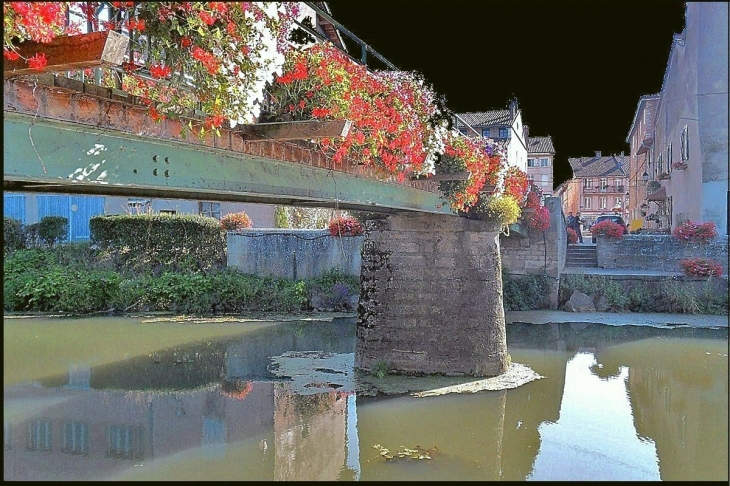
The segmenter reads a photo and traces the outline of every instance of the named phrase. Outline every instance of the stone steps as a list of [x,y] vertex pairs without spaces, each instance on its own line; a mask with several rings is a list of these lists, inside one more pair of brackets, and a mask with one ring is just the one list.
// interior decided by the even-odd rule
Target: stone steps
[[597,253],[595,245],[568,245],[566,256],[566,267],[580,267],[593,268],[597,267]]

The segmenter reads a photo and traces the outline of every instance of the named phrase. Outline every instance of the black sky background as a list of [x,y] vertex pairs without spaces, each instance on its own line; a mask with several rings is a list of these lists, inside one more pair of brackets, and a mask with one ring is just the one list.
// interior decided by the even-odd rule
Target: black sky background
[[[456,112],[482,111],[507,108],[510,99],[516,97],[531,136],[551,135],[556,150],[554,173],[555,186],[572,177],[567,157],[593,156],[596,150],[604,155],[630,152],[626,140],[640,96],[660,92],[674,33],[683,32],[686,2],[671,0],[600,1],[543,1],[483,0],[479,1],[337,0],[328,2],[333,18],[400,69],[420,72],[439,94],[445,97],[447,107]],[[353,51],[350,45],[352,57],[360,58],[359,50]],[[383,67],[374,62],[371,67]]]

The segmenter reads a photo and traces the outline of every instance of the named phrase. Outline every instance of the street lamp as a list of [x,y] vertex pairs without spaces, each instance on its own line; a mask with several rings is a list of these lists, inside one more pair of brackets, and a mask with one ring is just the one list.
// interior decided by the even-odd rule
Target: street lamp
[[649,179],[649,175],[645,170],[643,174],[642,175],[642,179],[644,182],[644,184],[648,184],[647,183]]

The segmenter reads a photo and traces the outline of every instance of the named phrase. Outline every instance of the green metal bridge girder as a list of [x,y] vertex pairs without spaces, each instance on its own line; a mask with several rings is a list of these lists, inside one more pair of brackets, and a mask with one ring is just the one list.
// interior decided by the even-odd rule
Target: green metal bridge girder
[[3,157],[5,190],[213,200],[324,207],[386,213],[413,211],[438,214],[454,214],[439,194],[397,184],[379,181],[346,173],[176,141],[134,135],[128,133],[4,111],[4,142]]

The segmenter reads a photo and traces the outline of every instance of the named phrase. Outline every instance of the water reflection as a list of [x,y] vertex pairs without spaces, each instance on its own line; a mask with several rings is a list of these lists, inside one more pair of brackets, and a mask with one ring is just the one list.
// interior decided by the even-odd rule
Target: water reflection
[[[101,366],[83,365],[94,359],[69,361],[67,373],[4,387],[4,480],[464,480],[668,480],[727,479],[728,409],[727,330],[665,329],[558,324],[535,326],[518,324],[508,326],[508,347],[513,361],[526,364],[545,378],[508,391],[434,397],[355,397],[352,371],[337,370],[353,366],[355,339],[355,322],[280,324],[246,334],[157,350]],[[374,444],[396,450],[401,446],[434,449],[432,460],[384,460]],[[6,356],[15,343],[6,328]],[[67,323],[68,333],[78,332],[73,322]]]

